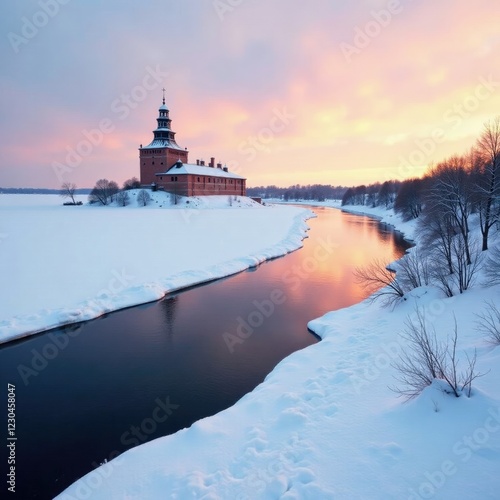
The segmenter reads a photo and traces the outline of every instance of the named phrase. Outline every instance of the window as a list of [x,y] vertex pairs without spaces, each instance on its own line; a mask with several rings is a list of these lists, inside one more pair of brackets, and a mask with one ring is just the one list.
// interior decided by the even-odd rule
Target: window
[[171,182],[173,182],[174,181],[174,177],[172,176],[171,178]]
[[162,176],[160,176],[160,180],[164,179],[162,177]]
[[197,181],[200,182],[200,177],[197,177]]

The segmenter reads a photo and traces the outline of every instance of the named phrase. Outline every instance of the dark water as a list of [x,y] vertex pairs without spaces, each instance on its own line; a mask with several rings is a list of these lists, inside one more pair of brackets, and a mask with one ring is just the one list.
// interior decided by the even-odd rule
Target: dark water
[[[16,470],[17,498],[51,498],[100,463],[138,444],[176,431],[230,406],[261,382],[277,363],[291,353],[318,341],[307,329],[306,322],[329,311],[356,303],[365,296],[353,279],[352,270],[376,257],[391,261],[401,255],[408,246],[401,236],[385,226],[367,218],[345,214],[333,209],[315,208],[318,218],[308,221],[311,228],[303,249],[235,276],[168,296],[159,302],[120,311],[81,325],[55,330],[4,346],[0,349],[1,401],[7,401],[7,382],[16,386]],[[2,430],[6,428],[6,412],[2,411]],[[2,478],[6,477],[6,460],[2,460]],[[2,479],[1,497],[8,487]]]

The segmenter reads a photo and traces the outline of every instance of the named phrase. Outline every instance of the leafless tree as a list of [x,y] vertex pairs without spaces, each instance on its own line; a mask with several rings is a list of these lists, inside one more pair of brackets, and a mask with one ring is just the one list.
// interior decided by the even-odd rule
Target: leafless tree
[[402,337],[407,344],[407,348],[393,365],[397,372],[396,378],[399,386],[391,389],[401,396],[411,399],[417,396],[436,379],[444,380],[449,388],[449,393],[458,398],[464,392],[470,398],[472,383],[475,379],[483,375],[475,371],[476,357],[476,351],[472,358],[466,355],[467,363],[464,372],[459,372],[459,360],[457,354],[458,328],[455,318],[453,335],[444,342],[437,339],[436,330],[428,326],[423,311],[417,308],[414,320],[408,319]]
[[456,234],[451,216],[438,210],[434,210],[427,206],[422,214],[417,229],[417,234],[422,242],[422,247],[427,249],[427,254],[433,254],[434,257],[437,257],[437,261],[445,263],[449,274],[452,274],[454,270],[452,256],[452,248],[453,238]]
[[486,123],[482,134],[478,140],[477,149],[483,160],[477,169],[474,185],[476,193],[478,209],[480,217],[480,223],[483,241],[482,246],[483,251],[488,249],[488,242],[489,232],[491,228],[500,218],[500,115]]
[[123,186],[123,190],[127,190],[136,189],[140,188],[141,185],[139,180],[135,177],[132,177],[124,182]]
[[395,268],[398,280],[404,290],[409,290],[430,284],[431,279],[430,274],[430,269],[427,255],[422,252],[417,248],[413,248],[410,252],[404,255],[400,260],[395,263]]
[[404,296],[405,292],[394,271],[389,270],[383,262],[379,260],[375,260],[367,266],[355,269],[354,273],[356,280],[370,296],[373,301],[379,298],[383,299],[385,305],[391,305],[395,303]]
[[119,190],[119,188],[116,182],[105,179],[99,179],[96,183],[89,196],[89,201],[92,203],[98,202],[103,205],[107,205],[114,200],[114,197]]
[[464,244],[464,248],[468,264],[471,260],[469,245],[469,220],[474,207],[470,178],[468,170],[468,158],[465,156],[453,156],[442,162],[432,169],[431,174],[431,187],[426,198],[426,211],[439,212],[444,220],[452,224],[452,228],[456,228],[457,231],[461,233]]
[[485,284],[487,286],[492,286],[500,284],[500,245],[498,246],[489,248],[487,257],[484,264]]
[[385,206],[386,209],[392,206],[395,200],[397,190],[395,181],[386,181],[381,185],[377,195],[377,204]]
[[478,318],[477,323],[478,330],[483,333],[491,344],[500,345],[500,309],[492,301],[488,301],[485,308],[482,313],[476,314]]
[[460,234],[454,239],[452,248],[454,256],[455,272],[453,275],[459,293],[462,293],[472,287],[475,282],[483,261],[482,256],[478,249],[477,245],[474,242],[467,247]]
[[394,211],[401,214],[402,218],[406,221],[416,219],[421,213],[423,205],[423,196],[425,180],[416,178],[403,181],[400,186],[394,204]]
[[118,204],[122,206],[126,206],[129,204],[130,200],[129,195],[126,190],[121,190],[123,191],[118,192],[116,196],[116,200]]
[[[453,238],[451,246],[453,268],[453,272],[449,273],[447,267],[438,259],[434,261],[434,265],[431,268],[431,274],[432,278],[447,297],[452,297],[457,292],[461,294],[472,287],[475,283],[483,264],[483,256],[479,250],[476,242],[469,243],[469,256],[468,258],[465,249],[465,244],[460,233]],[[470,257],[470,264],[466,261]]]
[[74,196],[77,188],[75,183],[66,182],[62,184],[60,194],[63,198],[70,198],[72,203],[76,206],[76,200],[75,202]]
[[138,194],[137,199],[138,204],[145,206],[151,201],[151,197],[149,193],[145,190],[141,190]]

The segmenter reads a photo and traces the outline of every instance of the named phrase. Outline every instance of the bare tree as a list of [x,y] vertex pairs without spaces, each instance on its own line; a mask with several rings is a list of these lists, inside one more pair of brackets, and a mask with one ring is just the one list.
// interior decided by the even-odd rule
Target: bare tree
[[103,205],[107,205],[113,201],[114,197],[119,190],[119,188],[116,182],[105,179],[99,179],[96,183],[89,196],[89,201],[92,203],[98,202]]
[[118,192],[116,196],[116,200],[118,204],[122,206],[126,206],[129,204],[130,200],[129,195],[126,190],[121,190],[123,191]]
[[488,242],[489,232],[491,228],[500,217],[500,115],[486,123],[482,134],[478,140],[477,148],[483,160],[478,166],[474,185],[476,193],[480,218],[480,223],[483,240],[482,245],[483,251],[488,249]]
[[372,301],[379,298],[383,299],[385,305],[391,305],[395,303],[404,296],[405,292],[401,284],[398,280],[394,271],[389,270],[383,262],[379,260],[375,260],[366,267],[355,269],[354,274],[357,282],[361,284],[363,288],[370,296]]
[[427,256],[421,252],[418,248],[413,248],[410,252],[404,255],[400,260],[395,263],[395,268],[398,280],[402,288],[403,289],[408,291],[425,285],[429,285],[431,277],[430,276],[430,268]]
[[469,245],[469,220],[474,206],[470,180],[468,169],[468,158],[465,156],[453,156],[438,164],[431,172],[432,184],[426,199],[426,211],[440,212],[441,216],[449,220],[461,235],[464,243],[464,248],[468,264],[471,260]]
[[141,187],[140,181],[135,177],[133,177],[131,178],[126,180],[123,185],[123,190],[126,190],[137,189]]
[[500,246],[496,246],[488,250],[489,255],[487,257],[484,264],[485,284],[487,286],[492,286],[500,284]]
[[453,244],[454,261],[456,271],[453,276],[459,292],[460,294],[472,287],[475,282],[478,273],[481,268],[482,262],[482,256],[479,251],[477,245],[473,243],[466,247],[467,246],[460,235],[454,239]]
[[60,194],[63,198],[70,198],[72,203],[72,204],[76,205],[77,204],[74,198],[75,193],[77,188],[75,183],[66,182],[62,184]]
[[138,194],[137,199],[138,204],[142,204],[144,206],[149,205],[147,204],[151,201],[151,197],[149,193],[145,190],[141,190]]
[[422,242],[422,247],[427,249],[427,253],[437,257],[437,261],[441,266],[441,262],[445,262],[448,270],[448,274],[454,273],[453,260],[453,251],[452,249],[453,239],[456,234],[451,215],[431,207],[433,206],[426,203],[426,207],[422,214],[417,229],[417,233]]
[[393,205],[396,195],[396,185],[395,181],[386,181],[381,185],[377,195],[377,204],[385,206],[386,209]]
[[481,313],[475,315],[478,317],[477,325],[479,331],[483,333],[491,344],[500,345],[500,309],[491,301],[487,301],[485,310]]
[[444,380],[449,388],[448,392],[459,398],[463,392],[470,398],[473,380],[483,375],[475,371],[477,353],[471,358],[466,354],[467,364],[465,370],[459,373],[459,360],[457,354],[458,331],[457,322],[455,317],[453,335],[445,341],[438,341],[435,329],[428,326],[423,311],[417,308],[414,320],[408,319],[406,323],[406,328],[402,335],[408,346],[393,365],[397,372],[396,378],[399,383],[398,387],[391,389],[401,396],[411,399],[417,396],[436,379]]
[[418,218],[422,210],[423,202],[423,196],[424,180],[415,178],[403,181],[400,186],[394,204],[394,211],[401,214],[402,218],[406,221]]

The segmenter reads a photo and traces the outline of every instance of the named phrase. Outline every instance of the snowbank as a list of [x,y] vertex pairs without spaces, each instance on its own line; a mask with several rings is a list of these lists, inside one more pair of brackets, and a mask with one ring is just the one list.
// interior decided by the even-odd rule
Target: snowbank
[[[293,354],[281,362],[262,384],[232,407],[177,433],[134,448],[82,478],[59,496],[59,500],[82,499],[162,499],[167,498],[242,499],[399,499],[418,500],[426,498],[451,499],[466,498],[497,499],[500,485],[500,348],[489,345],[477,331],[474,313],[483,310],[486,299],[498,302],[500,288],[475,289],[447,300],[433,287],[424,287],[413,291],[392,310],[367,300],[352,307],[332,312],[310,322],[309,327],[323,338],[321,342]],[[393,362],[405,346],[400,334],[418,305],[442,338],[452,333],[454,316],[459,324],[458,352],[461,359],[478,349],[477,370],[486,374],[474,382],[472,397],[455,398],[443,392],[442,384],[436,382],[415,399],[405,404],[387,387],[395,385]]]
[[181,198],[175,206],[173,197],[163,192],[152,193],[151,203],[145,207],[139,207],[136,200],[138,190],[129,192],[131,203],[127,206],[62,206],[61,197],[49,195],[0,195],[0,274],[2,278],[0,285],[0,343],[64,324],[89,320],[111,311],[159,299],[169,292],[233,274],[299,248],[308,228],[304,221],[313,216],[311,211],[292,207],[259,205],[248,198],[226,196]]

